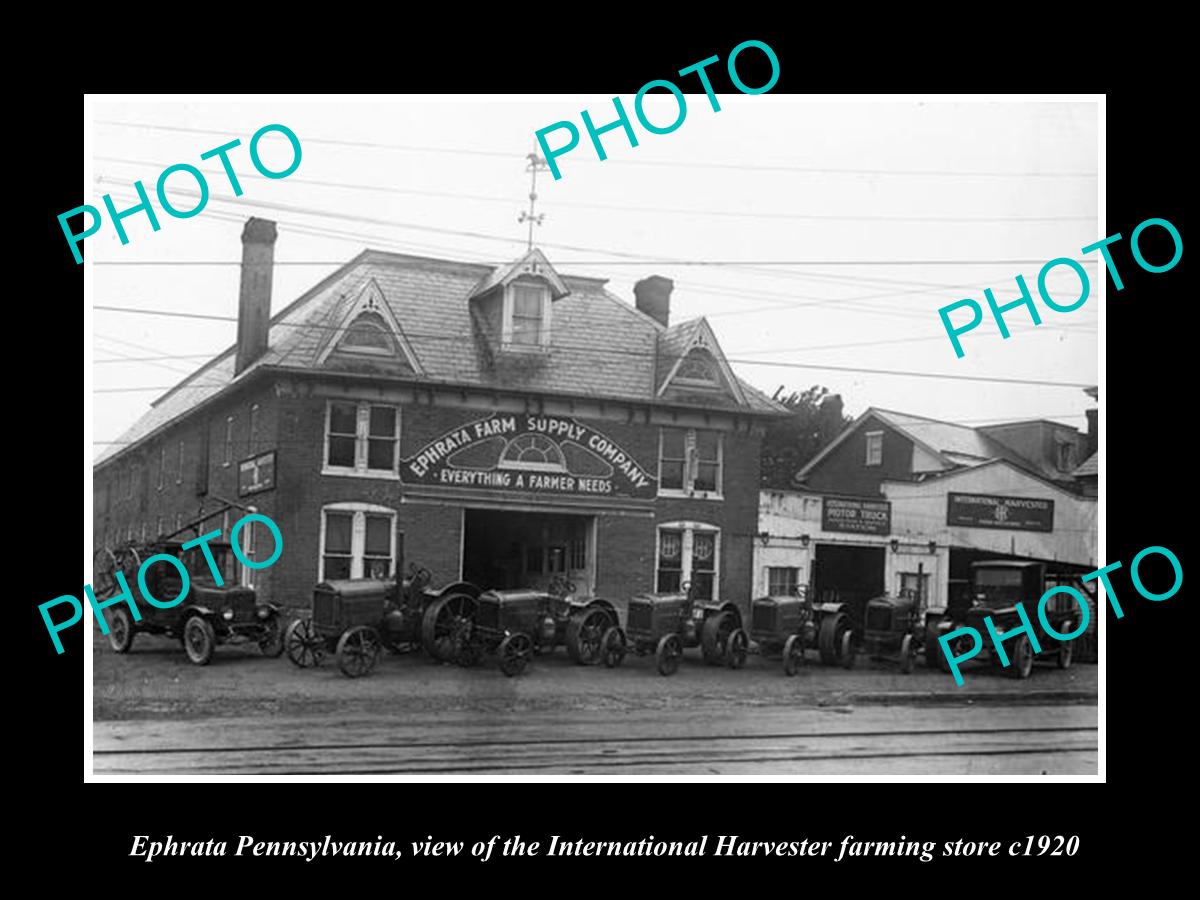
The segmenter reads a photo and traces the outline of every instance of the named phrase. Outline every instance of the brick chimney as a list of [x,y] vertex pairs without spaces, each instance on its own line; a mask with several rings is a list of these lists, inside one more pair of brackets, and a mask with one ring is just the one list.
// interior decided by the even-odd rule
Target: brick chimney
[[267,351],[272,279],[274,246],[277,236],[276,226],[273,221],[252,217],[246,222],[242,235],[243,251],[239,300],[235,374],[239,374],[260,358]]
[[673,280],[657,275],[652,275],[634,284],[634,291],[637,309],[653,318],[664,326],[669,326],[670,297],[673,287]]

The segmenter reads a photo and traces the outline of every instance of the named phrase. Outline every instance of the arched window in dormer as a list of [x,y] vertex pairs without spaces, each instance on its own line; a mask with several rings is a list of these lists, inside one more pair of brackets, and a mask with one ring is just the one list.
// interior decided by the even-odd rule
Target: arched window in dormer
[[379,355],[394,355],[395,347],[387,326],[376,313],[364,313],[359,316],[347,327],[346,332],[339,345],[339,349],[356,353]]
[[721,386],[721,381],[716,362],[709,353],[699,350],[693,350],[681,361],[672,383],[680,386],[710,388],[716,388]]

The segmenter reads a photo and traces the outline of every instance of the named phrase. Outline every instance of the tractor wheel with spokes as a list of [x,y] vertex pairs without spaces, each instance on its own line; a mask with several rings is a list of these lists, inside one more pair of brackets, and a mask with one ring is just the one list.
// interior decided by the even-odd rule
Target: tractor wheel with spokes
[[730,634],[726,643],[726,649],[725,660],[728,667],[732,669],[740,669],[744,667],[749,649],[749,638],[746,632],[740,627],[734,629]]
[[728,647],[728,642],[734,630],[738,628],[737,616],[727,610],[705,619],[701,631],[701,642],[702,658],[707,665],[718,665],[726,662]]
[[664,676],[669,676],[675,673],[678,669],[683,650],[681,638],[676,634],[669,634],[663,636],[659,641],[656,648],[656,662],[659,673]]
[[476,600],[468,594],[457,593],[447,595],[435,601],[426,609],[422,624],[422,644],[426,653],[431,659],[447,662],[455,662],[470,639],[476,607]]
[[576,612],[571,616],[567,626],[565,639],[569,657],[579,665],[594,665],[600,662],[604,647],[603,638],[612,618],[606,609],[595,607]]
[[511,677],[519,675],[524,671],[533,652],[533,644],[531,638],[525,633],[514,633],[506,636],[500,643],[498,651],[500,669],[506,676]]
[[381,642],[375,628],[360,625],[352,628],[343,633],[338,641],[336,652],[339,669],[347,676],[353,678],[363,677],[373,671],[381,654]]
[[615,668],[620,666],[624,660],[627,653],[626,639],[623,630],[618,626],[613,625],[606,630],[602,638],[602,651],[604,665],[609,668]]
[[284,638],[284,646],[289,660],[298,667],[304,668],[322,665],[325,655],[325,641],[316,631],[312,619],[295,619],[287,627]]
[[794,634],[789,637],[784,645],[782,662],[784,673],[788,676],[794,676],[800,668],[806,664],[804,638],[802,634]]

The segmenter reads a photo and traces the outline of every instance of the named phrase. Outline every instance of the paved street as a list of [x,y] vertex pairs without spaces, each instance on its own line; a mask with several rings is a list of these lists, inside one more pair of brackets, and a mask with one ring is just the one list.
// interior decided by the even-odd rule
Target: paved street
[[355,680],[345,678],[331,661],[320,669],[298,670],[285,659],[265,660],[253,650],[222,646],[210,667],[192,667],[174,642],[140,635],[131,654],[118,656],[101,640],[95,641],[95,769],[98,774],[460,773],[473,775],[578,773],[619,775],[696,773],[766,777],[790,775],[1089,773],[1096,772],[1096,666],[1078,666],[1066,671],[1040,664],[1029,681],[1017,682],[982,665],[966,672],[966,686],[957,689],[949,676],[920,667],[909,677],[881,662],[866,662],[851,672],[812,664],[794,678],[784,677],[777,661],[752,655],[742,671],[705,667],[689,650],[686,664],[670,679],[655,674],[652,659],[631,657],[617,670],[573,666],[562,651],[536,659],[524,676],[508,679],[487,663],[470,670],[431,664],[421,656],[384,656],[373,676]]

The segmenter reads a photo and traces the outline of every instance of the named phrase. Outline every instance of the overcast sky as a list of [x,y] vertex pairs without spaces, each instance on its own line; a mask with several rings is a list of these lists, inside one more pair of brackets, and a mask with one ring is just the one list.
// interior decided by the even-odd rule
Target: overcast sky
[[[534,238],[560,272],[607,277],[610,291],[632,303],[632,283],[654,272],[674,279],[671,321],[707,315],[737,374],[768,394],[821,384],[842,395],[850,415],[871,405],[972,424],[1040,416],[1083,428],[1089,400],[1078,387],[1000,384],[763,365],[768,361],[1092,384],[1097,381],[1099,294],[1073,313],[1042,310],[1044,324],[1034,329],[1024,310],[1009,314],[1013,336],[1003,341],[990,319],[963,339],[966,356],[957,360],[938,318],[937,308],[992,286],[1000,302],[1018,297],[1014,276],[1022,272],[1034,293],[1040,264],[1097,240],[1097,113],[1095,103],[813,102],[810,97],[719,95],[722,111],[714,113],[703,95],[689,95],[687,120],[674,133],[653,136],[636,125],[640,146],[631,149],[620,129],[602,136],[609,160],[598,162],[588,139],[559,160],[562,180],[539,174],[539,210],[547,216]],[[83,201],[99,207],[108,191],[119,209],[134,205],[130,184],[140,178],[150,194],[163,167],[189,162],[208,174],[213,199],[189,220],[161,216],[157,233],[140,214],[125,221],[131,242],[122,247],[109,221],[87,244],[95,304],[236,316],[242,222],[252,214],[278,221],[277,264],[274,283],[273,313],[365,247],[468,261],[507,262],[523,254],[527,229],[517,221],[530,189],[525,159],[538,129],[589,110],[597,125],[613,119],[611,96],[561,96],[546,98],[393,98],[332,101],[94,102],[94,189]],[[234,342],[236,323],[98,311],[93,312],[94,434],[97,452],[134,422],[161,392]],[[296,173],[280,181],[257,177],[245,150],[252,133],[270,122],[286,124],[300,137],[304,156]],[[246,193],[234,201],[218,161],[201,162],[200,154],[236,137],[244,144],[230,155]],[[1078,296],[1078,280],[1061,266],[1050,279],[1050,292],[1068,302]],[[279,169],[290,159],[285,138],[273,135],[262,142],[264,162]],[[669,94],[646,105],[651,122],[670,123],[677,109]],[[186,175],[174,175],[169,195],[184,210],[195,204]],[[1084,264],[1095,286],[1095,259]]]

